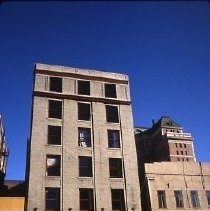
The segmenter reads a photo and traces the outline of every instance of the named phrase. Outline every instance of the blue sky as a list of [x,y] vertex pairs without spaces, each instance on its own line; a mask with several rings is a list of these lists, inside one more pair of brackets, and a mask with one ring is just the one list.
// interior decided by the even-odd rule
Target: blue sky
[[184,127],[185,132],[191,132],[195,139],[195,152],[199,161],[210,161],[210,41],[210,4],[206,2],[110,2],[64,2],[35,2],[4,2],[0,4],[0,110],[3,114],[4,122],[10,153],[7,171],[7,179],[24,179],[26,145],[30,129],[30,119],[32,92],[33,70],[34,63],[43,63],[117,72],[129,75],[131,90],[134,121],[135,126],[151,126],[152,119],[158,120],[162,115],[168,115]]

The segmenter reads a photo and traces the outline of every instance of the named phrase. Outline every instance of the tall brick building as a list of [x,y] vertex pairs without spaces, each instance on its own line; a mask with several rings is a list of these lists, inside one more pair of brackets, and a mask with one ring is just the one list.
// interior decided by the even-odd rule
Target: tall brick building
[[140,201],[140,189],[139,185],[135,144],[133,130],[133,122],[128,78],[127,75],[59,66],[40,64],[36,64],[35,68],[31,128],[31,132],[28,150],[27,175],[26,180],[28,184],[28,193],[27,197],[26,210],[49,210],[53,211],[68,210],[84,210],[88,211],[117,210],[141,210]]

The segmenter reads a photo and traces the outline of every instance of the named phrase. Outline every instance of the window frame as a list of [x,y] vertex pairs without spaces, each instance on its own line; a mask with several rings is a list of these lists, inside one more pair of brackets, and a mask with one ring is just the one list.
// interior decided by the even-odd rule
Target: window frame
[[[60,192],[60,188],[54,187],[45,187],[45,211],[60,211],[60,200],[61,202],[60,195],[61,195]],[[53,190],[56,192],[50,194],[55,194],[55,197],[53,198],[48,196],[47,194],[49,194],[49,191],[53,191]],[[53,205],[49,204],[50,202],[53,203],[55,203],[55,207],[54,208],[50,207]]]
[[[120,137],[120,130],[111,129],[107,129],[108,146],[110,148],[121,148]],[[116,139],[115,137],[116,135]]]
[[[63,102],[59,100],[51,100],[51,98],[48,102],[48,118],[61,119],[62,119],[63,106]],[[54,107],[58,106],[58,108],[56,108]],[[54,105],[52,104],[55,103]],[[57,102],[57,105],[56,104]]]
[[117,95],[116,84],[112,83],[105,83],[104,85],[105,93],[105,97],[108,98],[117,98]]
[[109,158],[109,168],[110,178],[123,178],[123,172],[122,167],[123,169],[122,162],[122,158]]
[[78,157],[79,163],[79,177],[93,177],[93,172],[92,157],[88,156],[80,156]]
[[[80,207],[80,211],[94,211],[94,202],[93,189],[89,188],[79,188],[79,199]],[[86,194],[87,194],[88,197],[87,198],[83,197],[85,193]],[[84,205],[85,204],[87,205]]]
[[63,86],[63,82],[62,78],[58,77],[50,76],[49,83],[49,91],[53,92],[62,93]]
[[[109,123],[119,123],[120,119],[119,118],[119,106],[115,105],[105,105],[106,113],[106,122]],[[111,109],[115,109],[116,110],[111,110]]]
[[160,209],[163,208],[167,208],[166,197],[165,191],[163,190],[157,190],[158,204]]
[[[48,125],[48,135],[47,144],[52,145],[61,145],[61,126],[53,125]],[[57,140],[59,141],[56,141]]]
[[174,190],[175,201],[176,203],[176,208],[184,208],[184,204],[183,195],[181,190]]
[[[112,210],[115,211],[125,211],[125,197],[124,190],[122,189],[111,189],[111,194]],[[118,197],[115,196],[118,195]]]
[[[90,96],[90,81],[86,80],[77,80],[77,91],[78,95],[83,95]],[[87,85],[87,87],[83,87],[81,86],[86,86],[87,84],[85,85],[83,84],[88,83],[88,87]]]
[[[51,177],[51,176],[54,177],[60,177],[61,175],[61,155],[47,154],[46,157],[46,176]],[[56,160],[57,158],[58,164],[50,165],[49,162],[50,164],[50,159],[54,159]]]
[[190,190],[191,203],[193,208],[200,208],[200,202],[198,194],[198,191],[194,190],[192,190],[191,192]]
[[[91,114],[92,116],[91,111],[91,105],[90,103],[82,102],[78,102],[77,109],[78,107],[78,120],[83,121],[91,121]],[[85,106],[88,105],[88,108],[89,112],[86,111],[87,108],[83,107],[82,109],[82,106]],[[83,117],[87,115],[87,117],[83,118]]]
[[[91,128],[79,127],[78,128],[78,146],[83,147],[89,147],[93,146],[91,144]],[[87,136],[84,135],[84,137],[82,141],[81,134],[83,130],[84,134],[85,134],[86,131],[88,135],[89,132],[89,135]]]
[[206,194],[207,204],[209,208],[210,206],[210,190],[206,190]]

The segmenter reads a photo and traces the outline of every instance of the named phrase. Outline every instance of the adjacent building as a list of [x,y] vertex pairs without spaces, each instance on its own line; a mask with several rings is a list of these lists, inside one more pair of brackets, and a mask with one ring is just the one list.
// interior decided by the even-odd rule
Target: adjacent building
[[42,64],[36,64],[34,71],[34,82],[32,112],[31,131],[28,149],[28,157],[26,179],[28,190],[27,201],[25,209],[29,211],[36,210],[56,211],[73,210],[94,211],[116,210],[120,211],[129,210],[141,211],[140,191],[135,143],[133,131],[133,124],[129,84],[128,76],[121,74],[59,66]]

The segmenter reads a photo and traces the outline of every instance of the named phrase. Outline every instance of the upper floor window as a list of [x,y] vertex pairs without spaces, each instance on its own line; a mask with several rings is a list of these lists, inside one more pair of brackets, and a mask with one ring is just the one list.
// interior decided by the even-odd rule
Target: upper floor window
[[46,175],[49,176],[60,176],[60,172],[61,172],[60,170],[61,166],[61,162],[60,155],[47,155],[47,162],[46,166],[47,164]]
[[112,210],[121,211],[125,211],[125,205],[124,194],[124,190],[122,189],[111,189],[112,206]]
[[48,144],[56,145],[60,145],[61,143],[61,126],[56,126],[48,125]]
[[107,130],[108,136],[108,147],[111,148],[120,148],[120,139],[119,130]]
[[199,208],[200,206],[199,198],[198,195],[198,191],[190,191],[190,193],[192,205],[193,208]]
[[174,192],[175,199],[176,203],[176,207],[178,208],[180,208],[184,207],[184,203],[183,198],[182,191],[177,190],[175,191]]
[[105,84],[105,97],[112,98],[116,98],[117,97],[116,90],[116,84]]
[[92,177],[92,159],[91,157],[83,156],[79,156],[79,176],[82,177]]
[[89,128],[80,128],[79,126],[78,131],[78,145],[84,147],[91,147],[91,129]]
[[159,190],[158,192],[157,190],[158,200],[159,208],[167,208],[166,202],[166,198],[165,191],[163,190]]
[[78,103],[78,118],[79,120],[83,120],[90,121],[91,117],[90,110],[90,104],[86,103]]
[[80,210],[83,211],[94,211],[94,206],[93,193],[93,189],[84,188],[80,188],[79,190],[80,194]]
[[46,188],[45,189],[45,211],[60,211],[60,188],[48,187]]
[[117,106],[106,105],[106,118],[107,122],[118,123],[119,123],[118,108]]
[[122,178],[122,159],[120,158],[109,158],[109,166],[110,174],[110,178]]
[[210,205],[210,190],[206,191],[207,203],[209,207]]
[[62,92],[62,78],[54,77],[50,77],[50,91],[57,92]]
[[90,81],[78,80],[78,94],[83,95],[90,95]]
[[62,117],[62,101],[50,100],[49,101],[49,118],[54,118],[61,119]]

